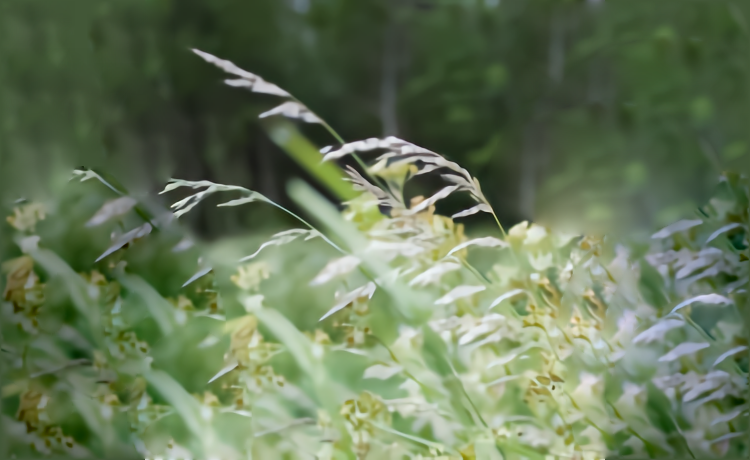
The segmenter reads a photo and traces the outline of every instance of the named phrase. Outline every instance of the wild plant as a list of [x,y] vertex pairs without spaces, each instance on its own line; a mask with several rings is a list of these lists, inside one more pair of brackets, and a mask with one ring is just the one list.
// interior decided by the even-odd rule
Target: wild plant
[[[346,142],[315,113],[283,89],[224,60],[196,50],[196,54],[234,76],[226,84],[282,98],[282,103],[260,117],[281,116],[324,126],[338,142],[321,150],[320,162],[355,162],[342,168],[356,196],[337,208],[304,182],[292,182],[287,190],[305,218],[249,189],[203,181],[170,180],[163,193],[189,188],[191,194],[171,206],[178,219],[214,193],[236,195],[218,206],[271,205],[295,219],[300,225],[276,234],[249,255],[239,254],[232,290],[219,291],[210,265],[202,266],[170,303],[131,272],[121,259],[128,247],[166,225],[142,212],[140,225],[114,236],[112,246],[99,258],[106,270],[79,275],[43,246],[33,227],[44,214],[39,207],[19,206],[8,222],[18,230],[17,244],[24,254],[7,262],[3,330],[4,362],[11,378],[2,395],[20,395],[13,426],[41,451],[105,450],[117,445],[116,414],[128,414],[130,434],[123,442],[135,443],[144,458],[233,458],[602,459],[609,455],[696,458],[747,455],[747,351],[748,217],[748,178],[724,174],[715,198],[691,220],[679,221],[655,233],[649,242],[616,242],[605,236],[565,234],[525,221],[505,231],[475,178],[466,169],[434,152],[395,137]],[[211,332],[198,344],[183,342],[188,354],[198,347],[225,347],[223,361],[210,361],[213,376],[200,385],[182,384],[157,366],[151,344],[138,337],[138,317],[129,316],[122,293],[138,292],[164,339],[174,340],[196,320],[222,321],[225,333]],[[316,327],[306,328],[267,297],[266,290],[274,278],[330,297]],[[271,256],[308,246],[328,258],[317,274],[301,281],[276,268]],[[47,300],[41,276],[64,280],[77,316],[43,328]],[[37,373],[42,364],[68,358],[54,346],[35,346],[64,330],[84,331],[83,361],[70,361],[65,370]],[[51,407],[81,400],[75,408],[89,424],[76,438],[65,431]],[[488,235],[467,234],[459,219],[486,213],[496,225]],[[135,212],[135,202],[122,197],[105,205],[92,222]],[[419,177],[439,177],[445,184],[429,196],[409,196],[410,185]],[[464,194],[473,204],[448,216],[437,213],[441,200]],[[231,315],[223,305],[236,293],[238,308]],[[94,172],[80,171],[78,176],[108,182]]]

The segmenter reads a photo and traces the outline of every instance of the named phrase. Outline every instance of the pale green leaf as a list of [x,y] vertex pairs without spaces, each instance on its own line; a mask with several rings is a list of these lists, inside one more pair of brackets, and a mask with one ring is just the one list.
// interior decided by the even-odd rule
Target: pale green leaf
[[402,371],[402,366],[392,366],[380,364],[376,364],[366,369],[363,376],[364,379],[375,379],[386,380],[396,375]]
[[725,352],[718,357],[715,361],[713,365],[715,367],[729,357],[734,355],[740,352],[747,350],[749,348],[746,346],[737,346]]
[[673,349],[658,359],[659,362],[668,362],[676,360],[683,356],[691,354],[709,347],[711,345],[707,343],[683,342],[678,345]]
[[137,200],[128,196],[124,196],[108,201],[104,204],[86,224],[87,227],[92,227],[100,225],[116,217],[122,216],[132,209],[137,204]]
[[502,240],[492,237],[484,237],[470,240],[460,244],[453,248],[447,255],[449,256],[468,247],[472,246],[487,247],[508,247],[508,243]]
[[114,242],[94,261],[98,262],[129,244],[137,240],[146,236],[152,232],[152,226],[148,223],[143,224],[143,225],[129,231],[115,238]]
[[460,299],[471,296],[486,289],[486,286],[477,286],[463,285],[454,288],[449,292],[435,302],[436,305],[443,305],[452,303]]
[[699,295],[686,300],[678,304],[671,312],[671,314],[674,313],[683,308],[694,303],[715,304],[731,304],[732,300],[726,297],[719,294],[711,293],[712,294]]

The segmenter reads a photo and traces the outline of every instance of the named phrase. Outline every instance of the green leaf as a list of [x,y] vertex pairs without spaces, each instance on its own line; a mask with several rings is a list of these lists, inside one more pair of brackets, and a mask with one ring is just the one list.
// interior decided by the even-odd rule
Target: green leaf
[[272,140],[288,154],[320,183],[342,200],[354,199],[357,195],[349,183],[344,180],[346,176],[340,168],[331,162],[322,162],[323,156],[296,128],[293,124],[281,120],[277,120],[269,126],[269,134]]
[[154,370],[145,375],[146,379],[170,404],[174,408],[195,438],[199,439],[204,453],[210,453],[210,447],[215,441],[215,435],[212,429],[202,418],[199,402],[192,396],[176,381],[168,373],[158,370]]
[[84,279],[69,266],[66,262],[53,252],[45,249],[35,249],[31,254],[35,261],[52,277],[58,277],[63,280],[74,306],[88,321],[89,325],[89,330],[94,340],[100,348],[104,347],[100,312],[97,304],[88,294],[88,287]]
[[116,276],[117,281],[127,290],[140,297],[143,302],[158,325],[163,335],[168,336],[174,329],[174,319],[171,314],[173,307],[148,283],[139,276],[132,274],[123,273]]
[[381,423],[373,422],[372,425],[378,429],[385,432],[401,437],[436,450],[441,453],[448,451],[454,454],[459,454],[455,450],[447,448],[443,445],[423,438],[398,431]]
[[670,402],[666,395],[649,381],[646,385],[647,391],[647,399],[646,414],[653,425],[661,431],[668,435],[676,430],[674,422],[669,415],[673,413]]
[[104,445],[104,456],[107,457],[117,452],[122,452],[126,450],[132,450],[132,447],[122,444],[117,438],[113,425],[102,417],[95,400],[85,396],[84,392],[76,391],[72,395],[72,401],[78,412],[83,418],[90,429]]
[[[453,369],[448,360],[448,351],[446,346],[441,337],[428,326],[422,326],[423,343],[422,352],[427,366],[441,376],[445,387],[450,392],[450,404],[457,419],[466,426],[472,426],[476,425],[472,416],[472,412],[466,406],[468,396],[463,388],[462,382],[455,376]],[[477,417],[482,417],[477,413]]]
[[[78,179],[82,182],[88,180],[93,179],[97,180],[122,198],[126,198],[129,194],[128,190],[113,177],[105,172],[99,170],[85,169],[78,169],[73,171],[72,179]],[[133,205],[135,211],[145,222],[149,224],[157,231],[159,230],[152,220],[152,216],[135,202]]]
[[212,271],[212,267],[204,267],[197,272],[182,285],[183,288],[206,275]]
[[639,286],[644,299],[650,304],[658,308],[666,306],[668,301],[663,289],[663,280],[659,272],[652,266],[643,260],[642,260],[639,265],[641,270],[641,277],[639,281]]
[[351,222],[345,221],[335,207],[310,186],[299,180],[291,181],[288,187],[289,194],[294,201],[318,221],[331,234],[344,243],[344,248],[349,248],[352,254],[361,260],[360,269],[384,291],[388,293],[391,301],[386,303],[396,315],[402,318],[409,324],[420,325],[430,317],[431,311],[423,293],[418,294],[399,279],[392,282],[385,283],[375,281],[385,279],[391,270],[387,264],[370,253],[366,255],[362,253],[367,247],[367,240]]
[[331,391],[331,382],[320,356],[314,353],[315,348],[309,338],[300,332],[289,320],[276,310],[264,307],[254,302],[246,302],[250,297],[245,297],[242,301],[249,313],[253,314],[286,348],[293,357],[300,368],[310,379],[313,385],[314,392],[313,396],[328,413],[341,435],[343,444],[348,446],[351,441],[339,411],[342,402],[338,398],[336,393]]
[[94,261],[98,262],[122,248],[131,243],[150,234],[153,228],[151,224],[145,222],[145,224],[129,231],[115,239],[111,246]]

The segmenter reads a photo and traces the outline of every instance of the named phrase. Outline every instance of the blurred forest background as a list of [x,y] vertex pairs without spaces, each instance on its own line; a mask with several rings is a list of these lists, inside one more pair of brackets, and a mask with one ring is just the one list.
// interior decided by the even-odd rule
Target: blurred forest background
[[[707,196],[722,170],[745,168],[750,156],[750,3],[738,1],[474,0],[70,0],[62,2],[7,0],[2,3],[0,87],[0,193],[6,206],[20,196],[50,194],[68,178],[71,167],[102,167],[131,188],[154,195],[170,177],[243,185],[289,205],[284,189],[287,178],[308,174],[273,141],[274,119],[260,124],[256,115],[274,106],[274,98],[225,87],[220,73],[188,51],[192,46],[232,61],[291,92],[330,123],[348,141],[393,134],[452,158],[478,176],[504,225],[530,218],[545,223],[603,223],[607,229],[653,228],[687,215]],[[194,228],[208,239],[272,223],[273,210],[234,213],[203,207],[193,218]],[[318,149],[335,141],[317,125],[303,131]]]

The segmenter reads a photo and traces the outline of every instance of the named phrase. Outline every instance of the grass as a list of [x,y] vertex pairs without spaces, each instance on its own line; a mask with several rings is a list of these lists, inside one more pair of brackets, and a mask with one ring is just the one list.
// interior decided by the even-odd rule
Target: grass
[[[100,173],[77,172],[93,182],[71,183],[54,208],[69,212],[45,214],[37,202],[17,206],[8,222],[14,229],[15,250],[4,255],[4,300],[2,313],[3,429],[2,458],[42,453],[113,458],[122,455],[144,458],[317,458],[596,459],[611,455],[653,458],[747,456],[747,332],[742,327],[748,279],[748,180],[725,174],[715,197],[691,225],[668,226],[646,242],[619,242],[603,236],[565,235],[529,222],[483,234],[459,223],[466,215],[495,213],[469,171],[433,152],[396,138],[341,142],[313,161],[311,144],[286,125],[287,135],[275,139],[344,202],[343,211],[302,181],[290,182],[287,192],[302,212],[294,213],[251,190],[207,182],[171,181],[164,192],[188,188],[192,194],[171,207],[179,218],[212,194],[233,194],[222,206],[269,206],[294,217],[300,225],[263,241],[256,239],[225,241],[211,247],[181,245],[186,235],[178,222],[145,212],[141,202],[122,208],[95,197],[108,192],[112,199],[129,194]],[[229,84],[282,97],[278,114],[334,130],[284,90],[227,62],[201,52],[203,58],[237,77]],[[425,197],[407,195],[409,181],[421,176],[440,178],[445,184]],[[449,216],[439,214],[441,200],[462,193],[474,204]],[[359,169],[337,166],[351,155]],[[98,225],[84,224],[96,213]],[[105,238],[114,229],[114,244]]]

